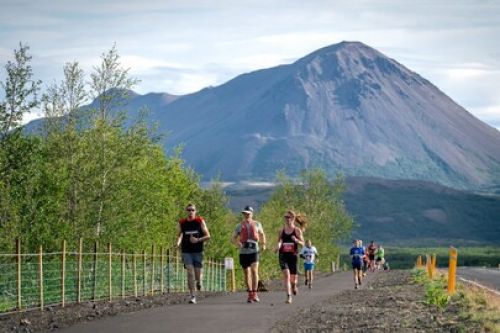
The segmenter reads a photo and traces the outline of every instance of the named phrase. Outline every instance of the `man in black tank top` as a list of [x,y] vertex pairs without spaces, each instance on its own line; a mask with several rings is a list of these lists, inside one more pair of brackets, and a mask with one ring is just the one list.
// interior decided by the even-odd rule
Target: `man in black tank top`
[[196,206],[190,203],[186,208],[187,218],[181,219],[178,224],[178,236],[176,245],[181,248],[183,262],[187,271],[188,279],[188,286],[190,294],[190,299],[189,303],[196,304],[195,283],[196,285],[196,289],[200,290],[201,288],[203,260],[203,242],[210,239],[210,234],[203,218],[199,216],[196,216]]

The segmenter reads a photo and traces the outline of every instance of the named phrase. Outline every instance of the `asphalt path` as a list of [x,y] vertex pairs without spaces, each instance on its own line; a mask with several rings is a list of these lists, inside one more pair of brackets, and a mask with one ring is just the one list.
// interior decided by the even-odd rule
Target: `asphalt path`
[[475,282],[490,289],[500,292],[500,269],[489,268],[473,267],[457,267],[457,275],[467,280]]
[[[122,314],[57,330],[58,333],[107,332],[111,333],[142,332],[146,333],[159,332],[201,332],[205,333],[214,332],[268,332],[275,322],[289,317],[301,308],[309,307],[344,290],[354,289],[352,272],[340,272],[316,280],[312,290],[308,290],[304,285],[300,286],[298,295],[293,297],[293,304],[285,304],[286,296],[284,292],[267,292],[259,294],[261,303],[246,304],[246,293],[231,293],[227,295],[202,299],[196,304],[180,304]],[[363,287],[376,274],[384,274],[384,272],[369,273],[364,281]]]

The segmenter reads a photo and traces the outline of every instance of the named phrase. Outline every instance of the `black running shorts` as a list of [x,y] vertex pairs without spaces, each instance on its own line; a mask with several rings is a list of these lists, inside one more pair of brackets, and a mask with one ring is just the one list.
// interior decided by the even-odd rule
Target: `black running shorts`
[[245,269],[249,267],[254,263],[259,261],[259,254],[257,253],[252,253],[250,254],[240,254],[239,256],[240,264],[243,269]]
[[279,263],[282,270],[288,269],[291,272],[289,273],[294,275],[297,274],[297,266],[298,258],[297,254],[291,253],[280,253],[279,256]]

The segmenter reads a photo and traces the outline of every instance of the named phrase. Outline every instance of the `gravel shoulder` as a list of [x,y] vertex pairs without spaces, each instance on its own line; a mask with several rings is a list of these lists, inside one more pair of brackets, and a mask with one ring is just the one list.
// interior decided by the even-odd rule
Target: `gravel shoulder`
[[280,321],[274,325],[271,332],[482,332],[477,323],[469,322],[460,316],[460,308],[451,304],[444,310],[425,304],[425,295],[424,286],[413,284],[410,271],[392,271],[375,273],[375,277],[368,284],[366,288],[359,290],[346,290],[308,308],[301,309],[287,319]]

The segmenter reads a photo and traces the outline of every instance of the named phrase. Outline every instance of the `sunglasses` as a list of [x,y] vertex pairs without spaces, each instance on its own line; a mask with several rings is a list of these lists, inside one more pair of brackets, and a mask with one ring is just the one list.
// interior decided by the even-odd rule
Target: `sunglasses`
[[294,217],[292,216],[285,215],[284,218],[287,219],[291,219]]
[[195,209],[186,209],[186,211],[195,211]]

